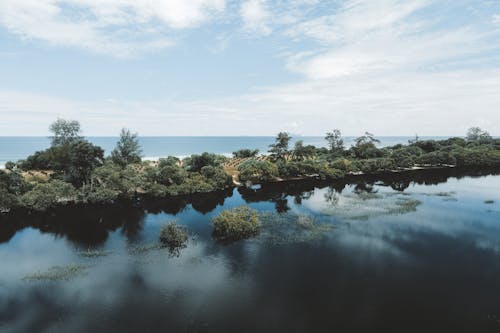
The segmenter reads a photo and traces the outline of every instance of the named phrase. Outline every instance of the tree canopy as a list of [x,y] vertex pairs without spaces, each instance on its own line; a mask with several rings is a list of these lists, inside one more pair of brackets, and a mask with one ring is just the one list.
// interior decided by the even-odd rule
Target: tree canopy
[[120,134],[120,138],[111,154],[111,158],[114,163],[123,167],[124,167],[128,164],[137,163],[141,163],[142,150],[141,146],[140,146],[137,133],[131,133],[131,131],[127,129],[123,128]]
[[52,132],[51,141],[52,146],[61,146],[74,143],[81,140],[83,138],[80,136],[81,132],[80,124],[78,121],[74,120],[57,119],[54,123],[51,124],[49,128],[50,132]]

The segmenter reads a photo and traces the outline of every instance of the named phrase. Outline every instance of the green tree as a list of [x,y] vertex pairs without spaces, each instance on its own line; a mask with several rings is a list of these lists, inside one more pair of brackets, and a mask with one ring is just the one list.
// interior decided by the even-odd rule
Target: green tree
[[304,141],[300,140],[295,143],[294,148],[292,155],[294,160],[302,161],[302,160],[313,157],[316,155],[316,149],[314,146],[310,145],[304,146],[303,142]]
[[138,137],[137,133],[131,133],[130,130],[123,128],[121,131],[119,140],[117,143],[116,148],[112,151],[111,156],[112,161],[123,168],[129,164],[137,163],[141,162],[142,149],[139,143]]
[[289,153],[289,143],[292,138],[291,137],[288,132],[280,132],[277,136],[274,144],[269,145],[269,149],[268,151],[275,160],[284,160]]
[[327,132],[325,138],[325,139],[328,143],[328,147],[329,147],[331,153],[333,153],[340,156],[344,149],[344,142],[342,138],[341,131],[337,129],[335,129],[331,132]]
[[492,139],[491,135],[486,131],[481,129],[480,127],[471,127],[467,132],[466,139],[471,142],[485,143],[491,141]]
[[257,156],[259,152],[259,149],[253,149],[255,150],[247,149],[241,149],[232,153],[234,158],[248,158]]
[[83,138],[80,136],[81,130],[79,121],[72,120],[58,119],[50,125],[49,130],[54,134],[50,137],[52,146],[62,146],[74,143],[81,140]]
[[94,169],[102,165],[104,161],[104,153],[103,149],[87,141],[80,141],[71,145],[71,149],[69,151],[69,157],[70,163],[65,171],[66,177],[67,180],[76,186],[86,184],[90,181],[92,172]]
[[373,136],[374,135],[366,131],[364,135],[355,139],[355,143],[354,147],[352,147],[355,157],[360,158],[365,158],[380,157],[381,153],[379,149],[377,149],[375,144],[381,142]]

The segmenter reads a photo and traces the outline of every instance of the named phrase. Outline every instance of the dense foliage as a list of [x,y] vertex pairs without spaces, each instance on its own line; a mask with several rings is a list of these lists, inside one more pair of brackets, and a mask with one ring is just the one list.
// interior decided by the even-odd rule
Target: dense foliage
[[222,241],[233,241],[251,237],[259,233],[261,224],[259,220],[257,211],[246,206],[241,206],[236,208],[222,211],[220,214],[212,219],[213,228],[213,237]]

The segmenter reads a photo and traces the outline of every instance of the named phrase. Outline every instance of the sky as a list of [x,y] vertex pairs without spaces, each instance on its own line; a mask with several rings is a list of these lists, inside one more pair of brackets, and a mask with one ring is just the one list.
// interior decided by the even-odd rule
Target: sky
[[0,0],[0,136],[47,135],[49,124],[58,118],[79,120],[85,135],[117,135],[123,126],[143,135],[273,135],[280,131],[317,136],[338,127],[345,135],[358,135],[368,131],[378,135],[463,135],[470,126],[480,126],[494,135],[500,135],[500,0],[275,0]]

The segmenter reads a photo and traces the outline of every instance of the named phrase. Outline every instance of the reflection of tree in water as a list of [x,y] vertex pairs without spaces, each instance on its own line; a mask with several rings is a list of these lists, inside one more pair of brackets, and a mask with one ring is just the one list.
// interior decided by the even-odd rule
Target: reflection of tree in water
[[410,186],[410,181],[406,180],[401,180],[399,181],[395,181],[390,183],[389,185],[393,190],[397,191],[402,192]]
[[290,209],[290,207],[288,205],[288,201],[286,198],[283,198],[275,200],[275,208],[278,214],[279,213],[285,213],[289,211]]
[[329,205],[335,206],[337,205],[340,197],[340,193],[337,192],[335,188],[330,186],[331,187],[328,187],[327,191],[324,195],[324,196],[326,203],[331,204]]
[[214,210],[218,205],[223,206],[226,198],[231,197],[233,193],[233,189],[227,189],[229,190],[219,191],[214,193],[206,194],[199,195],[192,198],[192,207],[197,211],[203,214],[206,214]]
[[358,183],[357,183],[354,188],[354,193],[358,194],[363,193],[376,193],[379,191],[374,189],[374,183],[362,182]]

